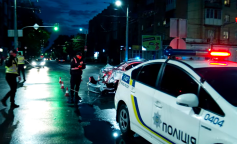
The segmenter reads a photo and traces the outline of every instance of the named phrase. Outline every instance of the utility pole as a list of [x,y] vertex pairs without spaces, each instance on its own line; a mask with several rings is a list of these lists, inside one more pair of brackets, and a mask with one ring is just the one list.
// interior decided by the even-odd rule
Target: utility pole
[[17,21],[17,0],[14,0],[14,49],[16,49],[17,51],[18,45],[18,36]]
[[128,61],[128,52],[129,48],[128,45],[128,41],[129,27],[129,5],[127,5],[127,9],[126,18],[126,46],[125,57],[125,61]]
[[85,62],[86,60],[87,48],[87,39],[88,31],[86,31],[85,36],[85,49],[84,47],[85,55]]

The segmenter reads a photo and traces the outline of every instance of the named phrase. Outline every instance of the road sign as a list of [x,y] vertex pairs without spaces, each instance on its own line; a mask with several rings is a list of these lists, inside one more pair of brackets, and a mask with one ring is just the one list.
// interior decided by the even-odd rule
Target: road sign
[[39,26],[40,25],[36,24],[33,26],[35,30],[38,30]]
[[[14,37],[15,35],[15,31],[13,30],[8,30],[8,37]],[[22,30],[18,30],[18,37],[23,37],[23,31]]]
[[170,46],[174,49],[186,49],[186,42],[182,39],[178,38],[174,38],[170,43]]
[[170,37],[176,37],[183,38],[187,38],[187,21],[188,20],[184,19],[171,18],[170,21]]

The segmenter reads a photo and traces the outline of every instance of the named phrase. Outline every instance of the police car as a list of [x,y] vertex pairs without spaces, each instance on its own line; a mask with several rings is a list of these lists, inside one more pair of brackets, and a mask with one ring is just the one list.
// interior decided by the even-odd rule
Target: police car
[[[161,144],[166,143],[170,144],[175,143],[184,144],[215,144],[219,143],[228,144],[232,144],[237,143],[237,67],[237,63],[223,60],[231,54],[225,51],[225,52],[185,50],[180,50],[168,49],[164,52],[171,58],[154,60],[143,63],[124,73],[118,87],[115,97],[115,106],[117,113],[116,119],[119,124],[122,134],[130,135],[135,132],[152,143]],[[187,57],[195,55],[204,60],[195,60],[195,57]],[[178,60],[178,56],[185,56],[186,60]],[[199,56],[205,56],[202,58]]]

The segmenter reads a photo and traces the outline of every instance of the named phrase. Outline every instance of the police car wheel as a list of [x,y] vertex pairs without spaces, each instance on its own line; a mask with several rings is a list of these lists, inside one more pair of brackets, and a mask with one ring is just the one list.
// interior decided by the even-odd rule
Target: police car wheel
[[130,122],[128,110],[126,105],[121,105],[120,110],[119,108],[118,119],[120,129],[123,134],[131,136],[133,133],[130,128]]

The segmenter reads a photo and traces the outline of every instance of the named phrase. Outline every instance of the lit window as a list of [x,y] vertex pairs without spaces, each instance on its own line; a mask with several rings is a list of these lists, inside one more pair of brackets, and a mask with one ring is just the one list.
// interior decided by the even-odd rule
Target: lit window
[[229,32],[227,31],[223,31],[223,39],[228,39],[229,37]]
[[164,20],[163,25],[166,25],[166,20]]
[[230,22],[230,15],[225,15],[224,20],[226,22]]
[[226,6],[230,6],[230,0],[224,0],[224,5]]

